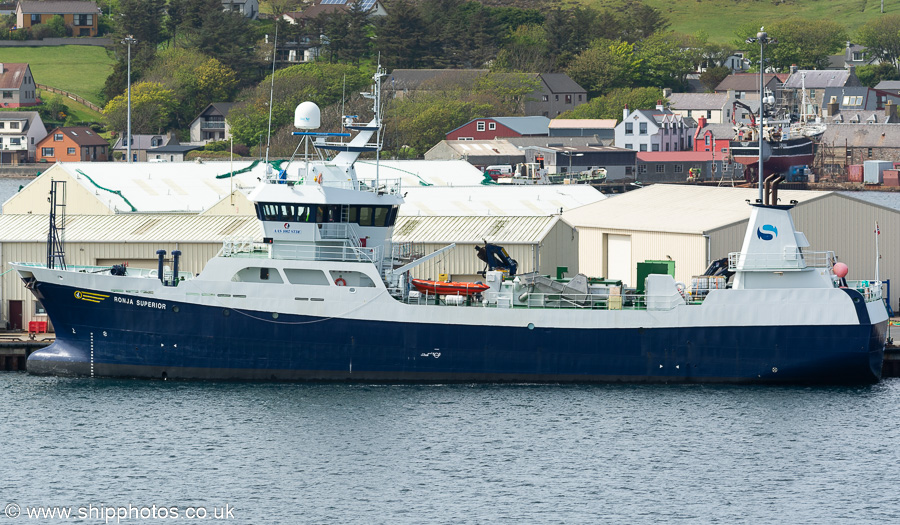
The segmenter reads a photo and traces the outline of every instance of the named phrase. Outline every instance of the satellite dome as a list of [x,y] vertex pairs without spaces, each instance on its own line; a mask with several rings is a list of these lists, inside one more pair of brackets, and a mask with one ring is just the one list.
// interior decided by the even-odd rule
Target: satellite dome
[[295,111],[294,122],[294,126],[299,129],[311,130],[319,128],[321,124],[321,114],[320,109],[314,102],[307,101],[298,105]]

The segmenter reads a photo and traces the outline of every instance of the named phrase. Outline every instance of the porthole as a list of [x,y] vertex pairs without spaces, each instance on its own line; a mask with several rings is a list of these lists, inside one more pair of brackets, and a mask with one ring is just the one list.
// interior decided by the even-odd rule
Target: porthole
[[179,306],[175,305],[177,306],[173,306],[172,310],[174,313],[178,313],[180,311]]
[[529,330],[533,330],[535,326],[534,325],[533,323],[529,323],[527,326],[527,327]]
[[224,309],[223,312],[223,316],[227,317],[230,316],[230,310],[226,309]]
[[273,319],[278,319],[279,315],[279,313],[278,312],[274,312],[271,314]]

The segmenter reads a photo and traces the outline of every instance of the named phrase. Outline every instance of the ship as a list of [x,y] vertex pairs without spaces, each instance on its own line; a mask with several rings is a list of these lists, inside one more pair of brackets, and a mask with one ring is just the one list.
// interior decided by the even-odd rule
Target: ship
[[[301,103],[294,116],[305,154],[282,170],[267,177],[251,192],[264,242],[228,241],[198,275],[178,273],[179,252],[172,252],[172,269],[163,263],[167,254],[160,249],[157,270],[121,266],[69,268],[54,250],[52,218],[46,263],[12,263],[25,285],[45,307],[57,335],[54,343],[29,355],[27,371],[39,375],[206,380],[410,382],[551,382],[760,383],[871,383],[880,380],[888,320],[879,281],[845,281],[833,252],[812,252],[804,235],[795,229],[788,204],[778,204],[777,187],[768,188],[762,202],[748,203],[751,215],[741,249],[706,272],[717,275],[687,287],[668,274],[649,274],[640,290],[579,274],[568,279],[522,272],[510,258],[487,256],[482,286],[469,289],[412,286],[415,266],[448,250],[416,255],[392,239],[393,226],[404,197],[399,179],[359,180],[353,167],[361,152],[381,149],[380,81],[384,71],[374,74],[372,120],[347,126],[358,133],[346,142],[329,142],[330,134],[317,133],[321,113],[313,103]],[[486,241],[485,254],[504,252]]]
[[[763,179],[773,174],[786,173],[794,166],[811,165],[815,158],[815,142],[825,131],[824,124],[798,124],[787,126],[772,124],[763,126],[763,149],[762,153],[763,167]],[[730,155],[734,161],[745,166],[745,176],[748,181],[757,181],[760,157],[759,142],[759,129],[751,108],[736,100],[732,111],[734,128],[734,136],[730,143]],[[750,124],[736,124],[736,110],[739,105],[749,110]]]

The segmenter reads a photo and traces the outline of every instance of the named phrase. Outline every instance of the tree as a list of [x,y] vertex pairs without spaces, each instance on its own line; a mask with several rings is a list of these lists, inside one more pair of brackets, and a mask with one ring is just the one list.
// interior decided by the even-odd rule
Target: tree
[[234,71],[217,60],[206,56],[195,50],[176,48],[170,48],[160,52],[152,68],[145,73],[144,80],[158,83],[174,92],[177,102],[172,116],[174,124],[179,127],[184,127],[194,119],[200,111],[210,103],[231,101],[237,91],[237,77]]
[[380,18],[377,27],[377,35],[375,44],[382,54],[382,62],[388,70],[399,68],[421,68],[431,66],[431,49],[433,45],[434,37],[430,34],[425,20],[417,6],[408,0],[399,0],[392,4],[392,8],[386,16]]
[[[824,69],[828,64],[828,56],[842,49],[847,39],[846,31],[836,22],[829,20],[811,20],[792,18],[764,25],[769,38],[776,40],[778,44],[769,44],[765,49],[766,68],[770,67],[778,71],[785,71],[792,65],[796,65],[801,69]],[[761,24],[755,23],[742,25],[736,32],[737,38],[733,44],[747,50],[746,56],[758,67],[759,57],[759,43],[746,44],[746,38],[755,37]]]
[[52,17],[48,20],[46,24],[53,32],[52,36],[61,38],[71,34],[71,29],[66,26],[64,18],[60,15],[56,15]]
[[721,66],[715,66],[706,69],[699,77],[699,81],[708,92],[712,92],[723,80],[731,74],[731,70],[729,68]]
[[633,45],[622,41],[608,41],[598,40],[593,43],[591,47],[576,57],[567,70],[568,75],[577,83],[587,90],[589,97],[599,96],[617,88],[633,86],[642,70],[642,59],[636,56]]
[[649,37],[655,33],[665,31],[670,25],[668,21],[660,11],[637,0],[628,0],[620,12],[620,17],[621,37],[630,42],[636,42]]
[[385,148],[395,150],[399,150],[405,146],[418,151],[425,151],[445,138],[446,131],[460,126],[473,119],[494,114],[494,107],[490,104],[473,100],[458,92],[418,92],[402,98],[393,99],[387,107],[385,123]]
[[857,37],[860,44],[866,46],[871,55],[896,66],[900,65],[900,14],[886,14],[871,19],[858,30]]
[[473,94],[489,94],[497,99],[504,112],[513,115],[523,115],[525,103],[528,99],[528,95],[534,93],[540,86],[540,82],[535,74],[519,73],[490,73],[478,78],[473,89]]
[[[316,62],[316,63],[293,66],[276,71],[273,87],[272,128],[276,130],[293,122],[293,117],[296,106],[305,101],[311,101],[322,107],[339,102],[342,98],[345,92],[355,92],[367,86],[371,77],[368,73],[349,65]],[[237,141],[248,146],[252,146],[258,143],[260,137],[267,134],[271,76],[263,80],[257,87],[247,90],[239,97],[242,101],[232,108],[229,117],[232,133]]]
[[499,52],[491,68],[498,71],[537,72],[546,72],[550,71],[549,47],[543,27],[539,25],[531,24],[517,27],[512,33],[507,42]]
[[892,63],[885,62],[880,64],[860,66],[856,68],[856,74],[861,83],[866,86],[874,88],[877,84],[884,80],[900,80],[900,72]]
[[645,87],[636,89],[624,88],[618,88],[603,96],[595,98],[590,101],[562,114],[557,118],[592,119],[612,119],[621,120],[625,105],[632,110],[639,109],[653,109],[660,99],[660,93],[657,88]]
[[220,7],[207,12],[203,16],[202,26],[196,31],[194,43],[199,51],[234,70],[237,74],[239,81],[246,83],[258,79],[254,50],[257,34],[243,15],[239,13],[223,12]]
[[687,75],[695,70],[695,60],[689,52],[690,45],[683,40],[682,36],[674,33],[656,33],[635,45],[635,55],[641,60],[639,78],[641,86],[668,87],[679,90],[685,86]]
[[[132,86],[131,101],[132,133],[160,133],[168,127],[175,103],[174,92],[155,82],[140,82]],[[108,127],[115,130],[125,130],[127,126],[127,93],[116,97],[106,104],[103,111]]]

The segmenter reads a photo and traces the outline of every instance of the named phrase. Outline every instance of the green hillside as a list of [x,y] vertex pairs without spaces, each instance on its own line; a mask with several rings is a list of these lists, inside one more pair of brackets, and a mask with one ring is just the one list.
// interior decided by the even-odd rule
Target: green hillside
[[53,87],[76,94],[102,107],[101,91],[114,62],[107,54],[105,48],[94,46],[73,46],[21,47],[0,47],[0,62],[25,62],[29,64],[36,83]]
[[[699,31],[707,32],[711,41],[729,43],[735,38],[734,29],[751,22],[763,25],[787,18],[798,17],[810,19],[830,19],[845,26],[852,38],[857,28],[880,14],[881,1],[877,0],[788,0],[781,2],[774,0],[644,0],[645,3],[657,9],[670,20],[672,30],[688,34],[695,34]],[[614,5],[620,4],[621,0],[586,0],[585,4],[593,6]],[[885,1],[885,13],[900,13],[900,4]]]

